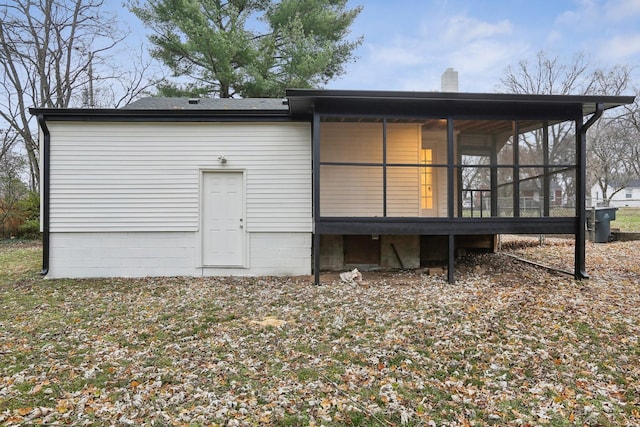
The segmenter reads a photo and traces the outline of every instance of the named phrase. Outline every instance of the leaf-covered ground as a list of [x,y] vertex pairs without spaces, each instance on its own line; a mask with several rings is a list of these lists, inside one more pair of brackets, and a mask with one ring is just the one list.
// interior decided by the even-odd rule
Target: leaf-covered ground
[[[95,425],[363,425],[370,426],[405,425],[640,425],[640,263],[640,242],[604,244],[587,244],[588,264],[592,279],[583,282],[517,261],[503,253],[465,257],[458,262],[455,285],[447,284],[444,276],[426,276],[415,272],[364,274],[365,285],[343,284],[336,275],[325,275],[325,285],[316,288],[307,278],[170,278],[82,280],[44,280],[37,278],[39,247],[0,245],[0,424]],[[504,250],[519,256],[565,269],[573,269],[573,246],[562,240],[548,239],[543,247],[520,239],[503,242]]]

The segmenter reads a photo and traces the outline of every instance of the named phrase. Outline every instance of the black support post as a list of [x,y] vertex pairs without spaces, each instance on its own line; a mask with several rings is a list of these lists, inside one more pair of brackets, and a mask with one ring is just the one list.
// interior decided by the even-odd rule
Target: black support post
[[454,272],[455,268],[455,234],[448,234],[448,260],[447,277],[448,283],[455,284],[455,276]]
[[494,134],[492,137],[492,141],[490,157],[490,183],[491,205],[491,209],[490,216],[494,217],[498,217],[498,170],[497,166],[498,162],[497,143],[497,139]]
[[[464,189],[462,167],[462,156],[461,151],[459,146],[456,154],[454,149],[455,160],[454,164],[457,164],[458,166],[455,170],[454,174],[456,181],[456,185],[457,191],[453,192],[457,195],[455,204],[457,211],[457,217],[463,217],[463,203]],[[473,216],[473,201],[475,194],[472,190],[471,194],[472,200],[471,211]],[[455,138],[454,143],[455,145]]]
[[515,120],[513,123],[513,132],[512,136],[513,140],[513,205],[513,217],[520,217],[520,178],[519,174],[520,170],[519,163],[519,125]]
[[576,204],[577,226],[575,237],[575,251],[574,274],[575,279],[579,280],[589,278],[586,268],[586,249],[585,251],[586,235],[585,227],[586,221],[585,203],[586,191],[586,129],[583,129],[582,123],[582,116],[576,122],[576,160],[577,166],[576,175],[577,185]]
[[383,203],[383,217],[387,217],[387,119],[383,117],[383,137],[382,141],[383,145]]
[[544,167],[543,186],[543,217],[550,217],[550,170],[549,163],[550,165],[549,144],[549,135],[548,128],[549,124],[547,120],[543,124],[543,163]]
[[313,261],[314,281],[315,285],[320,285],[320,237],[315,222],[320,216],[320,117],[318,113],[314,111],[312,127],[312,180],[313,192],[312,199],[313,219]]
[[[454,216],[454,204],[455,198],[454,185],[454,169],[455,157],[454,146],[455,140],[454,135],[454,123],[453,119],[449,118],[447,120],[447,196],[448,216],[449,220],[453,220]],[[455,263],[455,247],[454,249],[455,237],[451,232],[448,239],[448,283],[455,283],[454,269]],[[457,192],[461,194],[461,188],[459,188]]]
[[589,278],[586,268],[586,256],[585,249],[586,233],[585,229],[586,215],[586,154],[587,150],[586,137],[587,130],[602,116],[605,106],[601,103],[597,103],[595,113],[585,124],[581,125],[583,119],[582,116],[576,118],[576,162],[577,166],[576,177],[577,183],[576,206],[577,223],[576,228],[574,277],[579,280]]
[[320,234],[314,231],[313,238],[313,262],[314,280],[314,284],[319,287],[320,283]]

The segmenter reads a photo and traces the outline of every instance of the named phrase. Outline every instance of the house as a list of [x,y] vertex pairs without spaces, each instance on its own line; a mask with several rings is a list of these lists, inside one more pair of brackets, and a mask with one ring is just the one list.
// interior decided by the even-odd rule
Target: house
[[618,187],[614,188],[615,184],[607,187],[606,194],[603,194],[601,187],[597,184],[593,185],[590,192],[591,198],[591,205],[594,207],[607,205],[611,207],[640,207],[640,179],[630,180],[623,189],[613,194],[612,194]]
[[[544,205],[543,202],[544,192],[542,180],[538,179],[530,179],[530,180],[523,182],[521,186],[521,199],[520,204],[531,211],[542,210]],[[549,181],[549,194],[551,207],[561,207],[566,202],[563,198],[563,194],[562,187],[554,180]]]
[[[322,268],[347,268],[354,265],[412,268],[443,258],[448,267],[448,279],[453,282],[456,247],[488,240],[500,233],[574,234],[576,242],[575,277],[585,278],[585,163],[586,131],[605,110],[633,102],[633,96],[579,96],[319,90],[288,90],[286,99],[182,99],[148,98],[121,109],[30,109],[38,119],[41,134],[42,174],[43,273],[51,277],[210,275],[304,275],[314,273],[317,284]],[[469,191],[462,177],[480,175],[489,186],[482,191],[487,213],[479,217],[465,215],[462,194]],[[552,157],[550,129],[563,121],[575,124],[575,138],[561,158]],[[533,214],[520,200],[531,180],[539,182],[539,208]],[[553,182],[569,182],[561,208],[556,207]],[[520,154],[533,138],[539,142],[538,154],[521,163]]]

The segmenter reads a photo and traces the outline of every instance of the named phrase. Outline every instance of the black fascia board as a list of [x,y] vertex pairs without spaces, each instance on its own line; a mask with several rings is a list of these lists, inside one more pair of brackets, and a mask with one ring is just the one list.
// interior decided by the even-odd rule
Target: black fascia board
[[287,121],[291,120],[288,110],[231,110],[219,109],[213,110],[191,109],[170,110],[128,109],[68,109],[46,108],[30,108],[29,112],[34,115],[42,115],[49,121],[122,121],[193,122],[224,121]]
[[361,234],[438,235],[520,234],[575,234],[578,226],[578,221],[576,217],[498,218],[411,218],[405,217],[393,218],[326,217],[322,217],[315,220],[316,233],[323,234]]
[[[366,101],[355,100],[350,102],[342,100],[328,100],[320,99],[314,103],[316,109],[320,114],[347,115],[357,113],[371,114],[388,117],[417,118],[443,118],[450,117],[460,120],[470,119],[477,120],[564,120],[572,118],[583,109],[581,104],[546,105],[540,104],[504,103],[457,102],[453,101],[429,101],[407,100],[394,102],[382,100]],[[295,103],[292,103],[292,114],[297,117],[294,109]]]
[[396,91],[338,90],[288,89],[286,93],[288,98],[328,98],[355,99],[412,100],[453,101],[502,102],[561,103],[594,104],[594,112],[596,103],[604,103],[608,108],[634,102],[634,96],[580,95],[552,95],[530,94],[488,93],[448,92],[420,92]]
[[607,109],[634,102],[634,96],[557,95],[503,94],[469,93],[365,91],[322,90],[288,89],[287,94],[292,116],[296,118],[305,117],[315,111],[328,114],[372,114],[392,116],[423,117],[452,117],[482,119],[572,119],[576,113],[587,115],[594,113],[599,102]]

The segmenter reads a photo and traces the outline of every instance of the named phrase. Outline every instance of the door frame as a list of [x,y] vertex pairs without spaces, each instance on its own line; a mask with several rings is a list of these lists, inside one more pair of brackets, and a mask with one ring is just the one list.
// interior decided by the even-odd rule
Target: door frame
[[[439,199],[438,174],[438,168],[431,166],[432,188],[432,199],[433,205],[431,209],[422,209],[422,168],[418,168],[418,201],[419,217],[439,217]],[[431,139],[424,141],[425,133],[432,133],[433,135],[437,135],[441,132],[435,131],[423,131],[421,128],[418,144],[417,163],[421,164],[422,149],[430,149],[432,153],[431,165],[438,164],[438,145],[439,141],[435,141]]]
[[[198,247],[197,260],[198,268],[220,268],[224,269],[243,268],[249,268],[249,249],[250,251],[246,219],[247,193],[247,172],[243,169],[217,169],[209,168],[199,170],[199,193],[198,208],[199,224],[197,236],[198,242]],[[205,175],[210,173],[240,173],[242,177],[242,183],[241,185],[243,194],[242,201],[241,213],[244,225],[242,235],[243,239],[242,244],[242,249],[243,253],[241,265],[214,265],[204,264],[204,240],[205,236],[204,229],[204,185]]]

